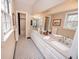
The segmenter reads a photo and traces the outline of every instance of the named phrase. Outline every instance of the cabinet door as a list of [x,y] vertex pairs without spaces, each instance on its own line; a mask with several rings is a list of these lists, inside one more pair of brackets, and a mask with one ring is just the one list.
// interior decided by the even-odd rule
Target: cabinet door
[[40,49],[43,54],[44,55],[46,59],[58,59],[50,50],[48,47],[49,47],[48,44],[46,44],[42,39],[39,44],[40,44]]
[[55,49],[53,47],[49,46],[48,49],[59,59],[66,59],[64,56]]

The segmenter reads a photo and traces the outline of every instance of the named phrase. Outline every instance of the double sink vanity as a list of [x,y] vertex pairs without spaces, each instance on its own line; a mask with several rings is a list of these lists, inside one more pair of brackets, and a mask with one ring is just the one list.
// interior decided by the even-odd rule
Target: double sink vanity
[[[48,16],[44,16],[40,15],[37,17],[33,17],[32,20],[31,24],[32,22],[31,27],[32,29],[31,38],[41,53],[45,58],[46,59],[76,59],[78,58],[77,49],[78,49],[77,46],[78,42],[77,44],[78,41],[77,40],[78,35],[77,37],[77,30],[76,26],[77,28],[77,23],[74,23],[74,26],[73,23],[74,22],[69,22],[69,25],[68,23],[66,24],[66,22],[63,22],[65,18],[64,18],[61,18],[64,16],[65,17],[65,13],[61,13],[59,14],[58,12],[57,14],[50,15]],[[70,12],[66,12],[68,17],[67,18],[69,17],[69,20],[73,20],[73,18],[76,19],[77,21],[77,11],[75,14],[76,18],[73,17],[72,15],[74,12],[74,11],[72,12],[68,11]],[[66,25],[64,26],[65,23]],[[72,18],[70,17],[72,16]]]
[[71,56],[69,56],[69,51],[71,47],[72,41],[71,39],[67,38],[66,38],[63,36],[55,34],[51,34],[47,35],[41,34],[37,31],[33,30],[31,34],[31,37],[33,41],[41,53],[45,58],[46,59],[67,59]]

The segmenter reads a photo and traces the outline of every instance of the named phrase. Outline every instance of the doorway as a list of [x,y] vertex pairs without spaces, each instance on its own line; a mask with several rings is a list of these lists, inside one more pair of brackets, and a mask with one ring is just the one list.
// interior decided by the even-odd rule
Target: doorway
[[18,12],[18,32],[19,36],[26,36],[26,13],[22,13]]

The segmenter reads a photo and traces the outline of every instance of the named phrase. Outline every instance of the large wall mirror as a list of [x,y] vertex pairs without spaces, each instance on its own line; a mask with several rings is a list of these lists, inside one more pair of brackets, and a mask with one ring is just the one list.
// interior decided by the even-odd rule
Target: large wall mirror
[[[44,21],[44,32],[47,32],[46,33],[46,34],[50,34],[52,31],[52,21],[51,16],[45,16]],[[45,34],[45,33],[44,33],[44,34]]]
[[39,31],[43,33],[44,32],[51,32],[52,30],[52,23],[51,16],[47,16],[43,17],[42,16],[38,17],[33,17],[31,21],[31,25],[33,29]]
[[33,30],[41,31],[43,26],[43,24],[42,17],[33,17],[31,21],[31,25]]

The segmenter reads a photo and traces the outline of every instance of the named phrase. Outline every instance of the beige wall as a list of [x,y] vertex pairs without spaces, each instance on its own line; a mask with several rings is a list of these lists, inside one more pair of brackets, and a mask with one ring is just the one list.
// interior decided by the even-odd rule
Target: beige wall
[[[67,12],[60,12],[62,13],[57,13],[52,15],[52,20],[55,19],[61,19],[61,25],[59,26],[52,26],[52,33],[55,33],[66,36],[66,37],[73,38],[75,33],[75,31],[73,30],[65,29],[64,26],[65,17]],[[57,29],[57,30],[56,31],[56,29]]]
[[52,26],[52,33],[56,34],[58,28],[63,28],[65,16],[66,14],[64,11],[63,13],[59,13],[51,15],[52,19],[52,23],[53,21],[53,19],[61,19],[61,25],[59,26]]
[[[52,15],[52,21],[53,21],[53,19],[61,19],[61,25],[60,26],[55,26],[55,27],[60,28],[60,27],[63,28],[63,25],[64,25],[64,20],[65,20],[66,12],[61,12],[61,13],[54,14]],[[54,27],[54,26],[53,27]]]
[[12,0],[12,13],[16,13],[16,9],[15,0]]
[[[20,1],[18,0],[16,0],[15,5],[16,5],[16,9],[17,13],[18,11],[22,13],[26,13],[26,37],[30,37],[31,29],[30,23],[31,17],[31,12],[32,12],[30,8],[29,9],[29,5],[28,7],[24,7],[27,5],[24,6],[20,4],[19,6],[18,3],[20,3],[16,1]],[[17,18],[16,16],[16,21],[18,21]],[[21,1],[23,0],[20,0]],[[25,1],[23,1],[23,2],[24,2]],[[26,4],[26,3],[25,2],[25,4]],[[17,27],[18,27],[18,26],[17,25]],[[18,30],[17,29],[17,31],[18,31]]]
[[31,31],[30,21],[31,19],[31,15],[32,14],[28,13],[26,15],[26,37],[30,37]]
[[[1,59],[13,59],[14,52],[15,46],[15,41],[16,43],[15,37],[14,30],[5,42],[1,42]],[[14,13],[16,13],[15,8],[15,0],[12,0],[12,13],[16,14]]]
[[14,32],[13,32],[6,41],[7,42],[2,42],[1,45],[1,59],[13,59],[14,52],[15,46],[15,41]]

